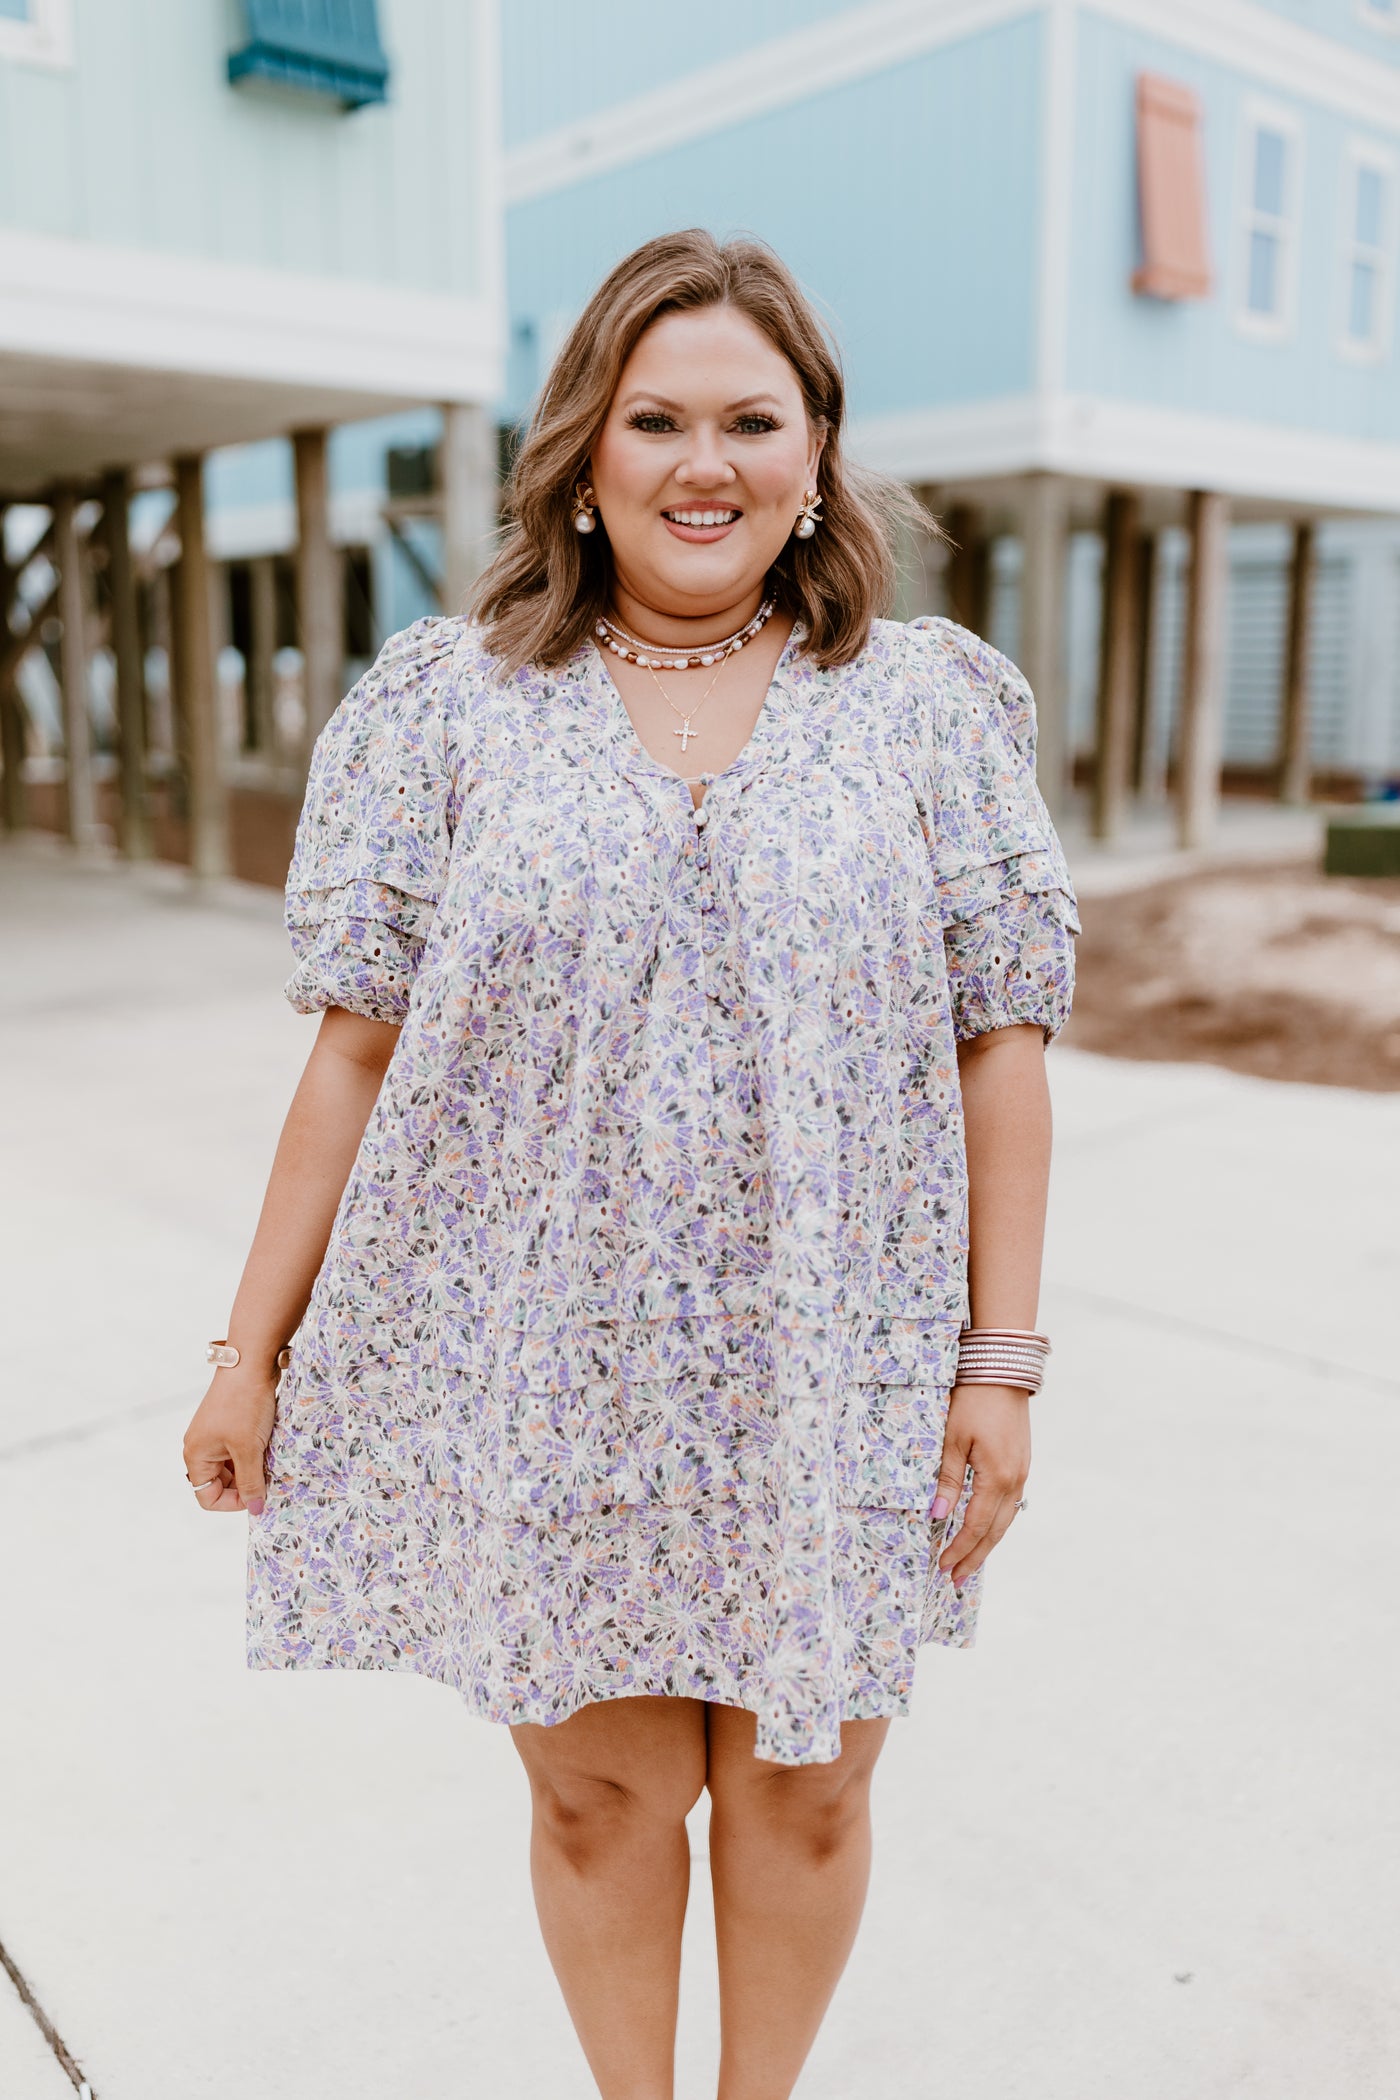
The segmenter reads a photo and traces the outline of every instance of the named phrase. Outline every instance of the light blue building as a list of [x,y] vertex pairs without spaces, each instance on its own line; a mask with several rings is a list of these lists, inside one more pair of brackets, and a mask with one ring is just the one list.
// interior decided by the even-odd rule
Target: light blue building
[[505,164],[511,341],[509,415],[525,414],[559,336],[610,262],[653,232],[695,223],[770,239],[824,305],[844,350],[860,451],[927,490],[961,551],[926,563],[910,598],[949,606],[1016,652],[1038,690],[1046,793],[1063,804],[1073,762],[1098,773],[1098,828],[1115,829],[1132,784],[1151,794],[1172,765],[1185,838],[1208,833],[1222,762],[1300,797],[1314,773],[1345,786],[1400,777],[1400,529],[1374,521],[1400,514],[1400,377],[1395,326],[1400,140],[1400,0],[711,0],[703,10],[659,8],[640,0],[514,0],[504,15]]
[[[309,739],[343,691],[347,660],[374,649],[376,624],[398,611],[384,548],[412,541],[431,507],[437,567],[449,595],[461,595],[494,530],[498,481],[494,408],[504,380],[497,10],[488,0],[0,0],[0,768],[5,826],[57,822],[80,845],[187,855],[202,874],[250,868],[237,819],[277,806],[259,873],[283,868]],[[416,437],[438,436],[439,484],[430,501],[410,491],[387,520],[381,487],[387,432]]]

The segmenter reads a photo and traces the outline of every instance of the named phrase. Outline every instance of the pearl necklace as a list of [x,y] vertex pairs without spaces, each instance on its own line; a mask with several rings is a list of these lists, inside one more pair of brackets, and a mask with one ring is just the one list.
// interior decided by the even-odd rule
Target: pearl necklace
[[776,609],[776,601],[767,598],[747,624],[729,637],[686,650],[666,645],[648,644],[631,635],[605,613],[600,616],[595,631],[601,643],[622,659],[635,662],[639,667],[684,671],[692,668],[720,663],[755,637]]

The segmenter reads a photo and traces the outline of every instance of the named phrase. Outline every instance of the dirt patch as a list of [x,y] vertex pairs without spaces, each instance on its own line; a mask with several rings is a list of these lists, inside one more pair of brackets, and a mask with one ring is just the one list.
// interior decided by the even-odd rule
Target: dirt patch
[[1400,880],[1324,877],[1310,864],[1288,863],[1191,875],[1132,892],[1082,898],[1075,1009],[1062,1040],[1084,1049],[1131,1059],[1208,1061],[1263,1077],[1383,1091],[1400,1090]]

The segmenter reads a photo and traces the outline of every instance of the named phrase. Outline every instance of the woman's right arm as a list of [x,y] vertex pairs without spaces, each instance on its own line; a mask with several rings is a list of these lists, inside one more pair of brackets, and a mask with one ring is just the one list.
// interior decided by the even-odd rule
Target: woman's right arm
[[220,1491],[199,1494],[201,1508],[261,1514],[265,1487],[263,1463],[275,1416],[276,1356],[301,1321],[327,1246],[334,1217],[399,1034],[399,1026],[335,1007],[327,1007],[282,1130],[254,1236],[225,1332],[241,1354],[238,1366],[217,1369],[184,1437],[185,1468],[193,1485],[217,1482]]

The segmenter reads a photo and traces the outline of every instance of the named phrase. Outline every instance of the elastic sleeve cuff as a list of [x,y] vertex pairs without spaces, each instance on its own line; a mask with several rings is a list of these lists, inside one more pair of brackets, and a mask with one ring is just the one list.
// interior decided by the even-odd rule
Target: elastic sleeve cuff
[[311,1014],[332,1006],[341,1007],[368,1018],[398,1025],[407,1017],[414,982],[425,945],[424,937],[412,935],[382,920],[328,914],[316,927],[297,926],[289,930],[299,965],[283,987],[284,995],[297,1013]]
[[960,1042],[1005,1026],[1038,1025],[1049,1043],[1069,1018],[1074,990],[1074,939],[1081,927],[1073,891],[1062,885],[1057,856],[1026,853],[977,869],[945,886],[944,946],[955,1035]]

